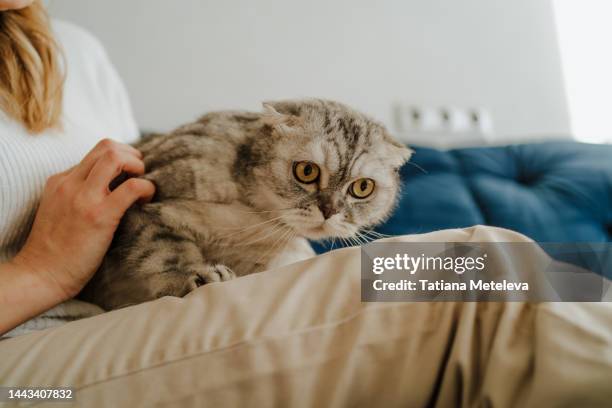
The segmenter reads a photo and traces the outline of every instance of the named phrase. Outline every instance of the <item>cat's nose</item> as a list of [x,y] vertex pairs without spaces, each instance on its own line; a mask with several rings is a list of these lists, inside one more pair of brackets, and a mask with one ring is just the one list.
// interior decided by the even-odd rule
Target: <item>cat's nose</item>
[[332,216],[338,213],[338,209],[329,202],[319,202],[318,206],[325,219],[329,219]]

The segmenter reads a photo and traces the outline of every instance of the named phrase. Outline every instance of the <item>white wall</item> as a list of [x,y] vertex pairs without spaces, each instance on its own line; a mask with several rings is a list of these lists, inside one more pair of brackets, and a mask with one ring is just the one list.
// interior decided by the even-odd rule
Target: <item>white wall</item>
[[401,0],[376,2],[369,0],[254,1],[244,0],[213,1],[115,0],[94,1],[49,0],[51,15],[75,22],[89,29],[102,40],[128,87],[139,123],[146,129],[169,129],[208,110],[226,108],[258,109],[261,100],[302,96],[318,96],[345,101],[392,125],[392,104],[396,101],[427,105],[486,106],[492,114],[497,132],[502,136],[538,136],[569,133],[569,124],[550,0]]
[[612,34],[612,3],[608,0],[553,0],[555,12],[570,115],[572,126],[572,132],[578,140],[599,143],[605,142],[612,143],[612,55],[609,51]]

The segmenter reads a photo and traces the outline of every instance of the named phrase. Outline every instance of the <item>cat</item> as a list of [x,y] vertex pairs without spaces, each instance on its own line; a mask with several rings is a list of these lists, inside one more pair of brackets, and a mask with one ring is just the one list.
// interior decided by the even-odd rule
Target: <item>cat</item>
[[146,170],[144,177],[156,184],[156,194],[151,203],[131,207],[124,216],[100,268],[81,294],[81,298],[109,310],[166,296],[182,296],[207,283],[227,280],[306,258],[315,255],[307,240],[354,237],[362,228],[370,228],[385,220],[394,209],[399,188],[399,168],[410,158],[412,151],[392,138],[383,125],[341,103],[317,99],[306,99],[264,103],[263,113],[229,111],[208,113],[195,122],[181,127],[166,135],[148,136],[134,145],[143,153]]

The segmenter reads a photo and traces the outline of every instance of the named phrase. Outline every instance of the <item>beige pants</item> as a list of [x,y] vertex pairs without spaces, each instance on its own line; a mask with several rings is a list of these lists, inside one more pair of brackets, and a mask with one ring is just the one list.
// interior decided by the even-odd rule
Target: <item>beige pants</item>
[[[355,407],[491,406],[501,407],[612,406],[612,305],[587,303],[360,303],[360,249],[349,247],[304,262],[223,283],[204,286],[182,299],[170,297],[67,324],[61,327],[0,342],[0,384],[15,386],[73,386],[76,391],[76,406],[99,407],[177,406],[184,407]],[[392,240],[416,242],[467,241],[521,241],[527,239],[510,231],[481,227],[401,237]]]

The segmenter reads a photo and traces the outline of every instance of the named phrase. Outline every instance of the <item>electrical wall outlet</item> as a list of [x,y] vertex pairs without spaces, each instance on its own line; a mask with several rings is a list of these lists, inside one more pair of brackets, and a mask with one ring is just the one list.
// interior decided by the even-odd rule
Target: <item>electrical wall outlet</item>
[[416,141],[437,147],[476,143],[480,142],[485,143],[493,133],[493,122],[489,111],[482,107],[475,107],[461,108],[453,106],[444,106],[436,107],[397,103],[393,106],[396,132],[401,139],[409,143]]

